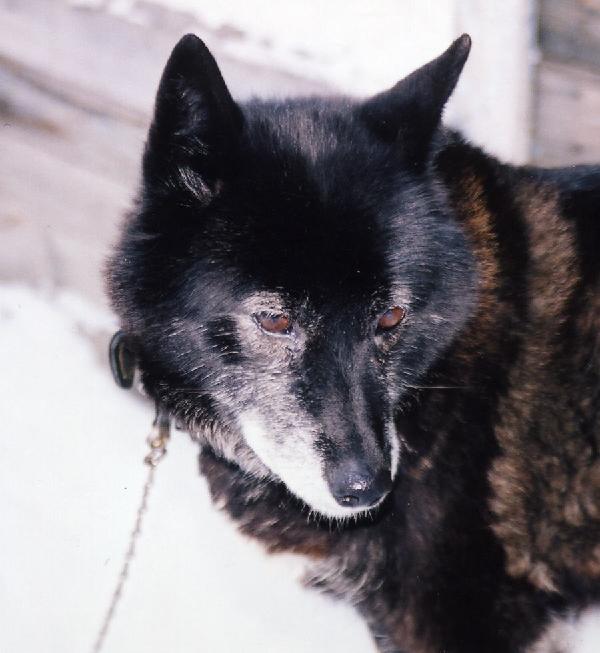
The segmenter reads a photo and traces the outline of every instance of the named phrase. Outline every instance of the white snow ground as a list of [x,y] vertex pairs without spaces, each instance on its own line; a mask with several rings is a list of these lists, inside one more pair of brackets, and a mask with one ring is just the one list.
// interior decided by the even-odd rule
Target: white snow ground
[[[103,350],[114,321],[72,294],[64,293],[50,298],[23,286],[0,285],[0,412],[3,432],[0,440],[1,552],[0,581],[0,651],[23,653],[65,653],[90,651],[113,589],[127,545],[146,473],[142,460],[147,450],[145,440],[152,418],[152,406],[131,393],[119,390],[112,381]],[[136,556],[104,652],[189,653],[268,653],[365,653],[375,651],[365,626],[350,608],[298,585],[302,562],[291,556],[266,556],[256,543],[239,535],[229,521],[211,505],[207,488],[197,469],[197,448],[185,434],[174,431],[167,456],[160,464]],[[581,618],[555,624],[534,653],[547,653],[559,643],[570,653],[597,653],[600,640],[600,613],[599,609],[586,612]]]
[[[92,342],[111,329],[113,321],[71,294],[46,297],[25,287],[0,285],[0,410],[3,432],[0,441],[0,495],[2,499],[0,589],[0,651],[62,653],[89,651],[115,583],[139,501],[146,469],[141,462],[146,450],[145,438],[152,419],[152,406],[113,385],[104,355]],[[104,651],[113,653],[126,652],[290,652],[365,653],[373,649],[365,627],[351,609],[298,585],[300,561],[288,556],[265,556],[259,546],[239,535],[225,517],[211,506],[206,486],[197,469],[197,448],[184,433],[174,432],[167,456],[159,467],[137,556]]]

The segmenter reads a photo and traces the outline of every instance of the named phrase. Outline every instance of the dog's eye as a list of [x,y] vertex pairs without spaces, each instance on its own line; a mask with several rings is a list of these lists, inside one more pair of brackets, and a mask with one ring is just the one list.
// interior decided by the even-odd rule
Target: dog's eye
[[399,325],[403,320],[405,318],[406,312],[401,306],[394,306],[381,315],[378,320],[377,325],[378,331],[388,331]]
[[282,335],[288,334],[291,330],[292,322],[291,318],[285,314],[271,314],[266,312],[262,312],[255,315],[255,319],[261,328],[268,333]]

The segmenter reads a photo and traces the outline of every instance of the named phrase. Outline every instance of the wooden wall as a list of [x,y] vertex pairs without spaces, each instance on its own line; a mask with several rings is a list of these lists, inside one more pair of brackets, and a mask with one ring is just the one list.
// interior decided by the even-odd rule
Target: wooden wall
[[71,287],[97,302],[104,303],[101,270],[119,221],[130,205],[137,183],[140,157],[159,76],[172,46],[182,34],[192,30],[203,37],[216,55],[233,92],[238,98],[258,94],[327,93],[327,87],[274,69],[268,69],[234,60],[221,50],[229,35],[214,32],[185,14],[161,9],[153,3],[139,4],[136,20],[126,20],[101,9],[60,0],[0,0],[0,280],[20,280],[50,289]]
[[[167,10],[152,2],[137,2],[134,20],[105,12],[101,3],[90,4],[61,0],[0,0],[0,265],[0,280],[20,280],[49,288],[72,287],[95,301],[103,302],[101,268],[121,217],[129,206],[137,184],[139,159],[158,77],[171,48],[180,35],[191,30],[202,36],[216,55],[235,96],[243,98],[254,94],[289,94],[328,93],[329,87],[273,68],[248,64],[227,54],[227,39],[240,39],[243,35],[212,30],[184,13]],[[600,160],[600,0],[512,0],[510,5],[491,4],[491,0],[459,0],[458,27],[472,32],[476,38],[470,71],[457,92],[459,125],[476,125],[482,116],[497,115],[492,127],[484,120],[473,136],[475,141],[489,147],[486,133],[499,132],[522,161],[530,149],[532,161],[553,166]],[[516,98],[526,96],[531,86],[527,51],[531,32],[537,32],[540,60],[533,78],[532,110],[515,111]],[[530,29],[529,14],[538,16],[537,27]],[[494,74],[502,79],[502,86],[493,90]],[[513,121],[499,120],[506,114]]]
[[532,129],[533,133],[532,161],[546,165],[566,165],[574,163],[600,162],[600,0],[539,0],[539,46],[541,59],[538,68]]

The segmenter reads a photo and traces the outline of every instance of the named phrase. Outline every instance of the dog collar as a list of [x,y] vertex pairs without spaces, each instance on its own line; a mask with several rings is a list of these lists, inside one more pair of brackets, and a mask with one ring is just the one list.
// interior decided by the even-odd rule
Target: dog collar
[[116,384],[123,389],[130,389],[134,381],[136,366],[136,357],[127,335],[121,330],[117,330],[113,335],[110,341],[109,348],[109,363],[113,378]]
[[[137,358],[129,336],[123,330],[119,330],[112,335],[108,350],[110,367],[114,381],[121,389],[131,389],[135,380],[137,365]],[[157,398],[154,398],[155,406],[155,417],[153,423],[153,431],[148,440],[151,447],[151,452],[144,461],[154,466],[164,454],[164,445],[169,438],[171,417],[168,411]]]

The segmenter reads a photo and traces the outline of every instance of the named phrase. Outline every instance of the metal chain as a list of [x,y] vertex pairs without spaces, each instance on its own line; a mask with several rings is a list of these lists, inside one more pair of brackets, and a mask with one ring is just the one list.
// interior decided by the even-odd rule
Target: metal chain
[[130,534],[129,543],[112,597],[102,622],[92,649],[92,653],[100,653],[103,647],[110,627],[114,619],[115,613],[122,596],[124,587],[128,577],[131,563],[135,555],[137,543],[142,530],[143,519],[147,510],[149,496],[154,480],[157,466],[166,454],[166,446],[170,436],[170,418],[157,403],[157,410],[152,430],[147,439],[150,449],[149,453],[144,457],[144,463],[149,467],[146,481],[143,488],[142,497],[137,511],[133,529]]

